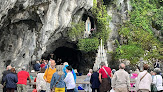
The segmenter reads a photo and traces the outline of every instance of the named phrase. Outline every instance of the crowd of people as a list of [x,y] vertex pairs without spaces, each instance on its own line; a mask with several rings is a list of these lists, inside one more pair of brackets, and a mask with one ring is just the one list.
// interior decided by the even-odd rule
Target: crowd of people
[[[99,70],[95,68],[93,74],[91,76],[90,83],[92,84],[91,89],[92,87],[92,92],[96,92],[94,91],[97,90],[97,92],[108,92],[106,91],[115,92],[130,92],[128,91],[135,92],[163,92],[162,79],[161,72],[160,68],[155,68],[153,72],[152,70],[150,75],[150,73],[148,73],[149,66],[146,64],[143,65],[143,69],[145,69],[141,72],[140,73],[138,69],[135,70],[135,72],[130,71],[130,73],[126,72],[125,69],[125,65],[126,64],[122,63],[119,65],[119,69],[117,72],[114,68],[111,72],[111,69],[108,67],[106,67],[104,62],[101,62],[101,68]],[[137,82],[133,83],[130,83],[131,79],[133,79]],[[134,87],[135,89],[134,91],[130,91],[131,87]]]
[[[135,87],[135,92],[161,92],[163,91],[162,82],[162,76],[160,75],[161,71],[160,68],[156,68],[150,73],[148,73],[149,66],[146,64],[144,64],[143,69],[145,69],[141,72],[137,69],[136,68],[135,72],[130,71],[129,73],[125,71],[125,64],[123,63],[122,62],[119,66],[119,70],[111,69],[112,68],[106,66],[104,62],[100,62],[102,63],[100,64],[101,68],[99,70],[97,67],[93,67],[93,71],[92,69],[90,69],[88,74],[87,75],[88,79],[85,81],[89,81],[91,85],[90,87],[92,88],[92,92],[108,92],[106,91],[115,92],[129,92],[131,87]],[[78,92],[78,87],[76,87],[76,74],[73,68],[66,62],[62,64],[58,65],[57,66],[55,60],[50,59],[49,61],[44,60],[40,62],[36,60],[36,63],[33,68],[37,72],[36,83],[36,91],[39,92]],[[31,79],[30,75],[27,71],[25,66],[22,66],[21,70],[17,72],[16,71],[10,64],[8,67],[7,65],[7,70],[2,73],[3,74],[1,83],[3,86],[3,92],[13,92],[17,89],[17,92],[27,92],[27,82],[29,79],[29,83],[31,83]],[[133,79],[137,82],[133,83],[130,83],[131,79]]]

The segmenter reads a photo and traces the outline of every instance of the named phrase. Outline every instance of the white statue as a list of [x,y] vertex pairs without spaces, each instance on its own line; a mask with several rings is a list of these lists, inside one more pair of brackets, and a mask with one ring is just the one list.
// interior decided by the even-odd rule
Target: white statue
[[90,17],[88,17],[85,24],[85,29],[84,38],[90,37],[89,36],[91,33],[91,22],[89,18]]

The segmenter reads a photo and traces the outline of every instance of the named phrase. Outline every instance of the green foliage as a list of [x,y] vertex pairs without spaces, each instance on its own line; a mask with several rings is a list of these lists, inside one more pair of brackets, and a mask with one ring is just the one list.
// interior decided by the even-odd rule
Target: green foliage
[[95,21],[97,25],[97,29],[96,29],[97,31],[90,37],[92,38],[81,39],[79,40],[78,45],[79,49],[85,51],[85,52],[89,52],[94,51],[98,49],[99,42],[98,38],[99,40],[99,38],[103,40],[103,43],[107,43],[106,42],[109,36],[109,27],[108,29],[109,22],[108,22],[111,18],[108,16],[106,6],[104,5],[103,4],[102,0],[101,1],[100,3],[99,0],[98,1],[98,2],[97,4],[97,0],[94,0],[94,5],[91,11],[95,18]]
[[134,64],[138,61],[141,56],[143,56],[144,52],[144,50],[140,47],[136,45],[123,45],[118,48],[116,50],[117,56],[116,54],[117,58],[122,59],[126,59],[132,61],[129,63]]
[[70,39],[77,39],[77,40],[83,37],[84,32],[85,28],[84,22],[79,22],[78,24],[76,23],[72,23],[72,27],[68,32],[68,36],[69,34]]
[[108,19],[110,19],[109,15],[108,17],[106,6],[104,5],[103,4],[102,0],[97,3],[96,0],[94,0],[94,5],[91,11],[93,12],[91,13],[95,16],[97,24],[97,32],[95,36],[95,37],[103,39],[103,40],[105,44],[109,36],[109,29],[108,25],[109,25]]
[[154,13],[153,21],[154,21],[156,28],[156,29],[161,30],[163,30],[163,7],[161,6],[160,8],[155,10]]
[[[119,33],[122,37],[123,35],[123,39],[127,39],[127,43],[123,44],[117,48],[116,53],[117,53],[116,56],[118,59],[127,59],[131,61],[131,63],[135,64],[139,59],[141,57],[142,57],[147,60],[151,60],[152,58],[163,59],[162,52],[163,50],[161,42],[154,36],[152,29],[152,27],[162,30],[163,26],[163,9],[161,5],[160,4],[160,0],[132,0],[131,2],[133,9],[129,14],[130,16],[130,21],[122,25],[119,31]],[[152,48],[157,47],[154,49]]]
[[99,41],[97,38],[87,38],[85,39],[80,39],[78,43],[78,45],[79,49],[83,51],[88,52],[94,51],[98,49]]

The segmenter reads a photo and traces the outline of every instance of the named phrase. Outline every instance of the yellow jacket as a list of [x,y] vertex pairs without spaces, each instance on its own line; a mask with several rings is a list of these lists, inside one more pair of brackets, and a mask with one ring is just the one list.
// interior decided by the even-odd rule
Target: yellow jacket
[[53,69],[50,67],[46,69],[44,76],[43,77],[45,81],[46,79],[49,84],[51,81],[51,79],[53,75],[56,71],[56,67],[55,69]]

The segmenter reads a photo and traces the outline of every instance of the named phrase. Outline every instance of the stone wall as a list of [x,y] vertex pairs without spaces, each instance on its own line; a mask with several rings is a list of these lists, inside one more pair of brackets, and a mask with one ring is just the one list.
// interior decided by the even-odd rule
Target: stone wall
[[22,65],[26,65],[31,61],[39,60],[44,53],[44,52],[49,53],[54,50],[58,47],[62,45],[65,45],[66,42],[62,42],[59,44],[54,43],[59,39],[63,38],[69,41],[67,37],[67,29],[72,25],[70,25],[73,20],[71,19],[75,19],[77,22],[80,18],[81,20],[82,15],[84,12],[89,10],[93,5],[93,0],[1,0],[0,3],[0,70],[3,71],[6,65],[11,64],[16,67],[21,67]]

